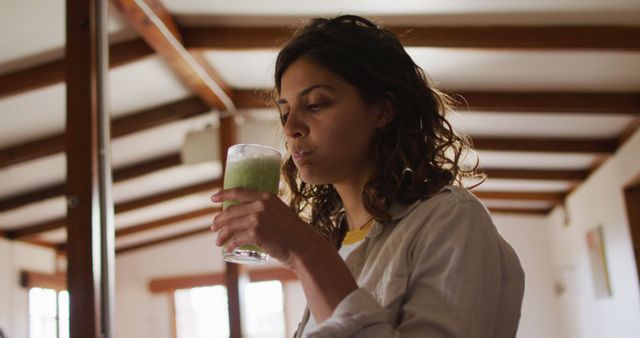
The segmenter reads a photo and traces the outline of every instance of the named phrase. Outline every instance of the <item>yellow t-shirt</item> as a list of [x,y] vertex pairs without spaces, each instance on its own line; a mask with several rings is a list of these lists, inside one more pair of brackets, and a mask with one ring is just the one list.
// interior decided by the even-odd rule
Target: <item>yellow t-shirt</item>
[[361,229],[351,230],[347,232],[343,240],[342,245],[350,245],[358,242],[365,238],[366,234],[367,235],[374,223],[374,219],[371,219],[368,223],[364,225]]

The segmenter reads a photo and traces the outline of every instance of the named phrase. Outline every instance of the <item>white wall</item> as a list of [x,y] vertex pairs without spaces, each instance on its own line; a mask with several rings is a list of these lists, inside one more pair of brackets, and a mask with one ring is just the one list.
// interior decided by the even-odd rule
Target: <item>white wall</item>
[[20,271],[25,270],[36,271],[46,273],[54,273],[55,269],[55,254],[53,250],[20,242],[15,242],[0,238],[0,326],[7,337],[14,338],[28,338],[29,323],[28,322],[28,290],[21,287],[19,283]]
[[518,255],[525,274],[525,290],[520,323],[517,338],[536,338],[543,337],[548,338],[569,337],[558,335],[558,315],[555,306],[552,277],[550,246],[548,236],[548,222],[546,216],[534,216],[497,214],[492,216],[499,232],[511,245]]
[[[640,338],[640,290],[624,201],[623,187],[640,172],[640,131],[638,131],[618,152],[603,165],[582,185],[567,198],[566,211],[561,208],[555,209],[550,218],[550,240],[553,253],[553,266],[555,278],[566,283],[567,290],[557,301],[557,307],[560,312],[562,337],[589,338]],[[613,294],[612,298],[596,299],[586,241],[586,232],[599,225],[603,227],[606,254]]]

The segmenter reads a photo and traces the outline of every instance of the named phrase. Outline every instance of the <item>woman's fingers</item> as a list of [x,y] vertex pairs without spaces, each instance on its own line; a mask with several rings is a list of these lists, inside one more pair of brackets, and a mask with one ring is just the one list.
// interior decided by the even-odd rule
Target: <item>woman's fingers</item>
[[[246,232],[251,234],[255,237],[255,227],[257,226],[258,220],[252,215],[248,215],[243,217],[237,217],[224,224],[219,231],[217,236],[216,245],[221,246],[237,233]],[[256,239],[252,239],[255,241]]]
[[221,190],[210,197],[213,202],[221,202],[225,201],[232,200],[242,203],[243,202],[249,202],[262,199],[265,199],[269,197],[270,193],[265,192],[261,192],[256,190],[244,188],[231,188],[233,189]]
[[224,226],[231,221],[236,218],[243,217],[250,215],[258,215],[265,210],[264,202],[260,201],[255,201],[250,203],[245,202],[245,203],[229,206],[225,210],[214,217],[212,226],[210,230],[216,231],[220,230]]
[[242,246],[248,244],[257,244],[251,237],[248,233],[248,231],[241,231],[243,232],[238,232],[234,234],[234,236],[230,238],[225,249],[225,252],[228,253],[232,252],[234,249]]

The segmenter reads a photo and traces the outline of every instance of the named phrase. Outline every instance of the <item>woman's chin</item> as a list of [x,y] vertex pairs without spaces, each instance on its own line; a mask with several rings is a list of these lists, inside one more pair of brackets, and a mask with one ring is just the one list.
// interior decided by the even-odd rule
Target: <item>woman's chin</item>
[[308,166],[303,167],[298,169],[298,173],[300,178],[304,183],[312,185],[323,185],[330,184],[331,180],[326,177],[326,175],[322,175],[314,170]]

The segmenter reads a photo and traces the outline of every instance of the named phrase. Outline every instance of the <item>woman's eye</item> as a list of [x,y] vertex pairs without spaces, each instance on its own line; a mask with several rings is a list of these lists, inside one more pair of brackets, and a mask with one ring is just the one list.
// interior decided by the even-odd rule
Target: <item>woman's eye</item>
[[308,104],[307,107],[310,111],[317,111],[321,109],[321,104]]

